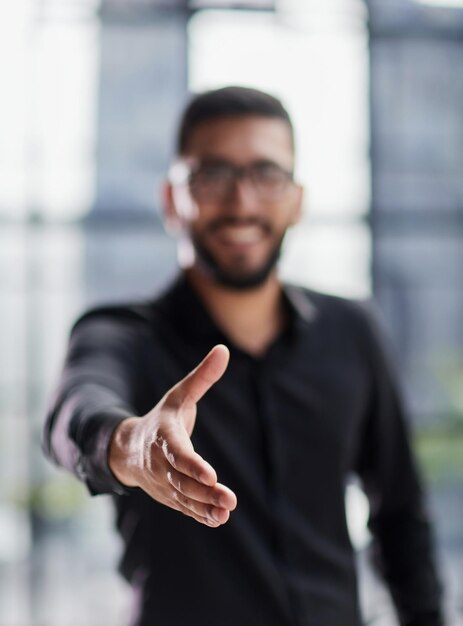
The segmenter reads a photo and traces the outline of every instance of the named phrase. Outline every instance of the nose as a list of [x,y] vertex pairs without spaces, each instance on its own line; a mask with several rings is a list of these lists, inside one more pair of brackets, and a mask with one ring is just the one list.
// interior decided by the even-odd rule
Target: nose
[[237,176],[230,187],[229,191],[224,200],[224,207],[229,213],[248,215],[256,212],[258,206],[257,199],[257,195],[250,180],[244,176]]

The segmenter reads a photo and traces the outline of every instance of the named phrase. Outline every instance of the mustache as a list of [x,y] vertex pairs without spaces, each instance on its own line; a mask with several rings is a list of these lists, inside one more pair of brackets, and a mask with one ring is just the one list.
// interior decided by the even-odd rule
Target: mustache
[[239,218],[231,216],[222,216],[213,220],[208,224],[207,229],[208,232],[213,233],[224,227],[231,226],[256,226],[262,229],[266,233],[271,233],[272,230],[270,222],[264,218],[260,217],[255,217]]

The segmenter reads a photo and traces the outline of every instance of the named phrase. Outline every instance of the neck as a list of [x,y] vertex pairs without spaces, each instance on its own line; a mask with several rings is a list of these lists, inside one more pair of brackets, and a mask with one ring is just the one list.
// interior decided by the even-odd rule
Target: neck
[[249,353],[257,356],[263,354],[282,329],[286,320],[281,296],[282,292],[281,285],[277,277],[276,272],[272,272],[265,282],[255,288],[243,290],[237,290],[222,286],[204,274],[195,266],[185,272],[188,279],[199,296],[215,322],[234,344]]

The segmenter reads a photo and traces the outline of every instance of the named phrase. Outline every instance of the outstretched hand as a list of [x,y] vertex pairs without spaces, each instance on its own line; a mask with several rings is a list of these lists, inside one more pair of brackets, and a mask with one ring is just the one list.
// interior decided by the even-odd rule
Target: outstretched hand
[[195,452],[190,438],[196,421],[197,403],[225,372],[229,359],[229,350],[223,345],[216,345],[196,368],[167,392],[157,405],[143,417],[128,418],[119,424],[112,439],[109,454],[109,465],[118,480],[128,486],[138,486],[157,501],[181,512],[208,526],[216,527],[226,522],[237,503],[235,493],[217,481],[217,474],[211,465]]

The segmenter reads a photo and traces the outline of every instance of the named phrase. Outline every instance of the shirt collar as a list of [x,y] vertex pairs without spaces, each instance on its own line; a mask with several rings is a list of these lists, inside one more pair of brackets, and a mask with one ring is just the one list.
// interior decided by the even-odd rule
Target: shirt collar
[[305,322],[307,324],[315,320],[317,314],[317,310],[315,305],[310,297],[309,291],[297,286],[289,284],[283,284],[283,293],[291,309],[292,309],[299,321]]
[[[211,343],[228,343],[228,339],[214,321],[184,273],[180,273],[169,289],[157,300],[157,305],[170,321],[176,325],[178,332],[182,334],[185,340],[192,342],[198,341],[202,342],[207,341]],[[290,314],[290,326],[295,331],[312,323],[317,316],[317,309],[310,295],[310,291],[295,285],[282,283],[283,297],[287,303]]]

